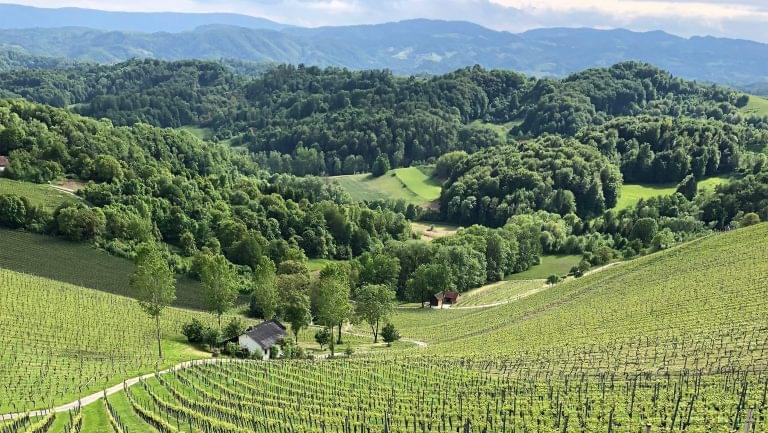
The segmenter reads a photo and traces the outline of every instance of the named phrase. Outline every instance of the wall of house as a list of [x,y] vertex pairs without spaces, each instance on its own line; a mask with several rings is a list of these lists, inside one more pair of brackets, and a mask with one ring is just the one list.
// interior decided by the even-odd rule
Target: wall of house
[[246,349],[252,354],[257,353],[263,353],[262,360],[269,360],[270,350],[263,351],[258,343],[252,339],[247,335],[243,334],[238,339],[239,346]]

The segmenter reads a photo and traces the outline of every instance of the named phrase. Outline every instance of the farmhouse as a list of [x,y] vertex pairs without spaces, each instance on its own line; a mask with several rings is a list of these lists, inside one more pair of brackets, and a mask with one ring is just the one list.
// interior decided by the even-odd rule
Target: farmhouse
[[8,158],[8,157],[0,155],[0,173],[4,172],[8,166],[10,162]]
[[430,306],[433,308],[442,308],[445,306],[449,307],[453,305],[458,302],[459,296],[459,292],[449,291],[442,291],[433,295],[430,299]]
[[286,336],[286,327],[278,321],[274,319],[249,328],[246,332],[238,337],[238,344],[243,348],[248,350],[251,354],[258,353],[263,353],[263,359],[268,360],[275,345]]

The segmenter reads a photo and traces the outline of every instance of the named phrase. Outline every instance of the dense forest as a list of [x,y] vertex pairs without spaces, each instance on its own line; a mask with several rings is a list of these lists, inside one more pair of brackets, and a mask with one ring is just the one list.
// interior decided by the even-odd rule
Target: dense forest
[[59,235],[77,241],[96,241],[112,252],[129,255],[135,245],[153,238],[170,244],[187,256],[204,247],[223,252],[233,263],[251,266],[260,255],[268,255],[279,264],[287,258],[318,257],[349,258],[389,239],[409,239],[411,228],[403,215],[389,210],[376,210],[352,203],[346,194],[318,179],[268,175],[259,171],[249,158],[237,154],[225,146],[206,143],[186,133],[143,125],[115,127],[107,120],[92,120],[62,110],[17,100],[0,102],[0,154],[9,155],[11,163],[4,174],[15,179],[44,182],[65,176],[90,182],[79,193],[86,203],[64,205],[50,215],[17,198],[11,212],[3,217],[4,225]]
[[[766,118],[742,117],[737,108],[746,103],[744,96],[729,90],[682,81],[646,64],[626,63],[576,74],[563,80],[534,79],[509,71],[488,71],[475,66],[437,77],[397,77],[386,71],[352,71],[288,65],[258,70],[251,66],[197,61],[169,62],[138,60],[111,66],[81,65],[0,74],[1,96],[42,101],[47,106],[14,98],[0,101],[0,154],[10,157],[5,177],[41,183],[66,177],[86,182],[78,194],[83,199],[48,212],[15,195],[0,196],[0,224],[92,243],[118,255],[132,257],[140,243],[159,240],[175,270],[199,278],[200,254],[220,253],[239,269],[244,286],[270,272],[285,275],[307,274],[306,258],[350,259],[349,278],[360,286],[383,284],[394,289],[400,299],[418,301],[440,289],[467,290],[527,269],[545,254],[581,254],[584,259],[574,270],[575,274],[618,257],[628,257],[665,248],[708,231],[747,225],[768,218],[768,166],[763,152],[768,141]],[[434,161],[434,175],[444,183],[438,209],[427,210],[400,202],[381,201],[356,204],[341,187],[311,175],[365,172],[374,166],[405,166]],[[624,210],[614,210],[624,182],[677,183],[677,195],[644,200]],[[445,220],[469,227],[432,243],[416,239],[408,221],[420,218]],[[696,183],[711,175],[732,175],[732,183],[701,193]],[[184,125],[208,128],[213,141],[204,141],[186,132],[167,128]],[[240,66],[250,77],[232,72]]]
[[431,161],[447,152],[459,150],[471,153],[508,141],[485,123],[508,124],[509,138],[532,137],[547,133],[573,136],[588,127],[600,126],[620,116],[683,116],[737,125],[745,123],[737,109],[748,101],[745,96],[727,89],[682,80],[649,65],[633,62],[578,73],[561,80],[531,78],[511,71],[487,70],[477,66],[434,77],[398,77],[387,71],[351,71],[343,69],[296,66],[274,66],[250,78],[233,72],[234,68],[216,62],[194,61],[165,62],[153,60],[134,60],[112,66],[78,65],[71,68],[12,71],[0,74],[0,94],[8,97],[17,96],[59,107],[71,106],[85,116],[110,118],[117,126],[141,122],[163,127],[194,125],[210,129],[212,138],[248,147],[265,170],[303,175],[334,175],[370,171],[373,163],[382,154],[393,168]]

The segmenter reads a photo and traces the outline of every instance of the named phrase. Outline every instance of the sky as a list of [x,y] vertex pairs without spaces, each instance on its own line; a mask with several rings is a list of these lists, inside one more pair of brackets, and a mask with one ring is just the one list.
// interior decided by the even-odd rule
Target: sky
[[344,0],[69,0],[4,0],[13,3],[42,7],[62,7],[69,6],[118,11],[232,12],[262,17],[283,23],[305,26],[368,24],[415,18],[425,18],[470,21],[493,29],[519,32],[533,28],[563,26],[570,27],[625,28],[638,31],[661,30],[683,36],[706,35],[746,39],[768,42],[768,0]]

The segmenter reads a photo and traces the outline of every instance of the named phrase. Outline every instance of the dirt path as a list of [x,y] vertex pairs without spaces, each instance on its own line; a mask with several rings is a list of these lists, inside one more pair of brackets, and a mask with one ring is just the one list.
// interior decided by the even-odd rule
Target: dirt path
[[[511,303],[543,291],[555,286],[544,283],[542,287],[529,290],[514,296],[508,299],[486,304],[466,306],[457,305],[450,308],[447,310],[468,309],[475,309],[490,308]],[[626,263],[626,261],[617,261],[589,270],[583,274],[582,278],[588,275],[599,272],[619,264]],[[495,286],[500,284],[502,282],[497,282],[475,289],[477,291],[483,291],[491,289]],[[558,284],[576,279],[573,276],[568,276]]]
[[0,415],[0,421],[12,420],[27,415],[31,417],[36,417],[43,416],[52,412],[58,413],[65,412],[94,403],[104,397],[120,392],[126,387],[130,387],[144,380],[193,366],[218,363],[238,361],[240,360],[225,358],[211,358],[184,362],[176,365],[168,369],[128,379],[107,389],[83,397],[78,400],[50,409],[43,409],[20,413],[13,413]]
[[[400,341],[413,344],[419,348],[426,348],[429,344],[423,341],[404,338],[401,338]],[[372,338],[372,334],[364,334],[356,333],[351,330],[354,325],[350,325],[344,333],[355,336],[359,337]]]

